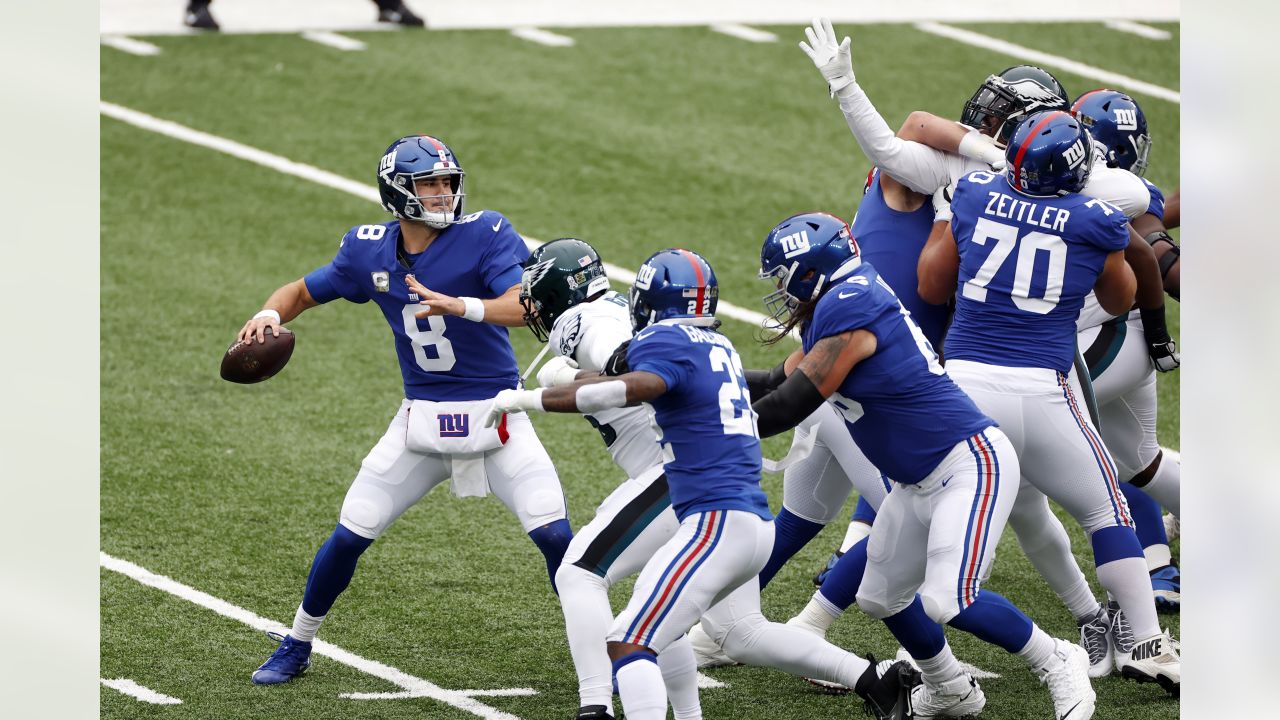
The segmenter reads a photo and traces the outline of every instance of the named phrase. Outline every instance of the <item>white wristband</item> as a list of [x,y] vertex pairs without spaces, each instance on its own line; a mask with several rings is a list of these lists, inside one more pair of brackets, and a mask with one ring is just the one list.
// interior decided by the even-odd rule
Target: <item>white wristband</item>
[[464,303],[464,311],[462,315],[463,318],[474,322],[479,322],[483,321],[485,311],[483,303],[480,299],[472,297],[462,297],[458,298]]
[[976,130],[972,130],[961,139],[956,152],[963,156],[980,161],[990,166],[1003,166],[1005,159],[1005,150],[996,145],[993,139],[980,133]]
[[605,382],[589,384],[578,387],[575,394],[576,406],[581,413],[591,413],[607,409],[624,407],[627,403],[627,388],[625,382],[618,380],[610,380]]
[[542,399],[545,388],[538,388],[532,391],[523,391],[520,396],[519,403],[522,410],[531,411],[545,412]]
[[254,315],[252,319],[269,318],[273,318],[278,325],[281,321],[281,317],[278,311],[271,309],[264,309]]

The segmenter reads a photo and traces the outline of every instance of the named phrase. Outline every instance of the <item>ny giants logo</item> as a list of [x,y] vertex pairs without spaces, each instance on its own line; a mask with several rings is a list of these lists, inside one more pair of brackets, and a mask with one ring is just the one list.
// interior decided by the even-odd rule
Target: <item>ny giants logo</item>
[[788,259],[806,252],[810,249],[810,245],[806,229],[801,231],[784,237],[779,241],[784,252],[784,258]]
[[1116,108],[1115,112],[1117,127],[1120,130],[1137,130],[1137,118],[1135,109],[1127,108]]
[[639,268],[636,278],[635,285],[636,287],[644,290],[648,290],[656,273],[656,268],[648,263]]
[[1070,168],[1074,168],[1079,165],[1086,155],[1086,150],[1082,140],[1077,140],[1075,143],[1064,151],[1064,156]]
[[466,413],[456,413],[452,414],[438,414],[439,427],[440,437],[466,437],[469,433],[469,415]]

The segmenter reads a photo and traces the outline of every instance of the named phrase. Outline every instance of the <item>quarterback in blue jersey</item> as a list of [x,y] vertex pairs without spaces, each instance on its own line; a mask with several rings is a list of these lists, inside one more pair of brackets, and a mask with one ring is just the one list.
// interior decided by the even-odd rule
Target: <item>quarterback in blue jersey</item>
[[1124,313],[1132,306],[1137,283],[1124,257],[1129,238],[1125,216],[1113,205],[1078,194],[1093,167],[1094,143],[1082,124],[1063,111],[1047,111],[1024,118],[1008,145],[1005,173],[973,172],[960,181],[952,202],[954,237],[934,238],[926,248],[920,263],[921,296],[937,303],[956,293],[956,311],[947,339],[949,372],[984,411],[998,421],[1017,448],[1026,482],[1070,511],[1091,537],[1099,581],[1118,602],[1137,639],[1130,652],[1116,654],[1121,674],[1139,681],[1156,682],[1175,695],[1180,684],[1180,658],[1171,638],[1159,628],[1143,556],[1112,458],[1084,413],[1068,380],[1075,352],[1077,315],[1091,289],[1106,312]]
[[925,682],[912,691],[912,711],[916,717],[976,715],[986,703],[981,687],[959,667],[938,624],[947,623],[1021,656],[1048,685],[1059,717],[1089,718],[1096,698],[1087,678],[1088,657],[1080,647],[1048,635],[1005,598],[979,585],[989,574],[998,540],[1014,500],[1019,463],[1010,441],[947,375],[929,343],[889,286],[871,265],[860,261],[857,245],[842,219],[817,212],[790,217],[769,232],[761,252],[762,276],[774,280],[778,290],[765,300],[783,336],[799,326],[803,345],[783,365],[783,371],[755,402],[762,438],[792,427],[825,401],[835,406],[848,433],[871,461],[894,482],[882,503],[869,538],[842,557],[833,572],[857,566],[857,602],[865,612],[882,619],[919,665]]
[[518,294],[526,246],[505,217],[493,211],[464,213],[464,173],[455,154],[434,136],[414,135],[394,141],[381,158],[376,176],[384,206],[396,219],[391,222],[356,226],[344,235],[332,262],[273,292],[263,309],[240,330],[240,340],[259,340],[309,308],[341,298],[358,303],[374,302],[389,326],[404,382],[404,398],[385,435],[367,455],[344,500],[337,526],[317,552],[291,630],[274,654],[251,676],[255,684],[279,684],[293,679],[308,667],[312,641],[332,605],[351,580],[359,557],[403,512],[447,478],[457,496],[483,496],[493,491],[513,513],[544,555],[552,579],[572,536],[556,471],[526,417],[514,417],[493,430],[482,428],[490,396],[517,385],[519,378],[506,327],[524,324]]

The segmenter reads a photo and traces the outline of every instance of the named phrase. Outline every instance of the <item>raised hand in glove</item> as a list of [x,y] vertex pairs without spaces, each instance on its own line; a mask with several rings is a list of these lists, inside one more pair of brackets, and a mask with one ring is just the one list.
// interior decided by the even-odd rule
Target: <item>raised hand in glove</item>
[[828,83],[832,95],[855,81],[850,52],[851,39],[847,36],[837,46],[836,35],[829,18],[815,19],[810,27],[804,29],[808,42],[800,41],[799,46],[814,63]]
[[544,364],[537,373],[537,379],[540,386],[545,387],[552,387],[569,384],[575,381],[579,368],[578,363],[572,359],[564,356],[556,356]]

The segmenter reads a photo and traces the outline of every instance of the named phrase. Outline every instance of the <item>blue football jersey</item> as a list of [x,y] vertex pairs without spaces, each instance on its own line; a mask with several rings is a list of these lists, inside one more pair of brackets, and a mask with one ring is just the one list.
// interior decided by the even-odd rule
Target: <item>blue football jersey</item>
[[1075,353],[1076,321],[1085,299],[1095,285],[1109,253],[1126,248],[1129,238],[1125,214],[1107,202],[1076,193],[1062,197],[1030,197],[1013,190],[1004,176],[982,171],[967,174],[957,185],[952,203],[952,226],[959,254],[958,288],[954,318],[946,339],[947,357],[1003,366],[1048,368],[1068,373]]
[[423,309],[416,294],[411,297],[404,277],[411,272],[426,288],[455,297],[496,298],[521,281],[522,263],[529,255],[525,244],[501,213],[481,210],[444,229],[422,254],[407,257],[411,270],[398,261],[400,232],[399,221],[354,227],[343,236],[338,253],[331,262],[305,276],[306,289],[321,304],[341,297],[356,303],[375,301],[391,329],[407,398],[440,401],[479,400],[495,396],[500,390],[516,387],[519,375],[507,328],[454,316],[419,319],[414,315]]
[[869,261],[893,290],[934,348],[941,347],[951,313],[948,305],[931,305],[918,296],[918,261],[934,223],[933,205],[928,199],[915,211],[903,212],[892,209],[886,204],[876,168],[869,179],[868,187],[850,228],[864,260]]
[[772,517],[765,494],[760,487],[761,451],[756,422],[740,358],[727,336],[708,329],[681,324],[661,323],[645,328],[634,337],[626,353],[630,370],[654,373],[665,381],[668,390],[651,402],[660,436],[673,509],[681,521],[692,512],[715,510],[740,510],[754,513],[769,521]]
[[921,481],[932,472],[957,443],[994,424],[946,374],[930,344],[892,290],[871,264],[865,262],[849,276],[829,289],[818,302],[802,331],[803,350],[808,353],[820,339],[863,328],[877,337],[876,351],[855,366],[828,400],[843,417],[856,444],[878,469],[896,482],[911,484]]
[[1164,214],[1165,199],[1161,190],[1155,185],[1143,177],[1143,182],[1147,188],[1150,194],[1150,202],[1146,212],[1155,216],[1163,222]]

